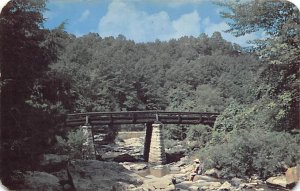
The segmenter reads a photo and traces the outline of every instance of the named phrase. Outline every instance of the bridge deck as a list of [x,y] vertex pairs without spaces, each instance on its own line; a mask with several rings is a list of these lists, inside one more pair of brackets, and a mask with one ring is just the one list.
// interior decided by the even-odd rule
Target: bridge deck
[[192,112],[177,112],[155,111],[125,111],[123,112],[96,112],[80,113],[68,114],[67,116],[66,125],[71,127],[76,126],[84,125],[87,121],[93,125],[100,125],[121,124],[139,124],[152,123],[156,121],[159,121],[164,124],[202,124],[213,125],[219,113],[214,113]]

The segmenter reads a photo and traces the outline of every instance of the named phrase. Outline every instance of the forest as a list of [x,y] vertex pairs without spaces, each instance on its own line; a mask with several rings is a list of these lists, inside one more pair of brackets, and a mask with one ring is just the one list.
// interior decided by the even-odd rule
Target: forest
[[213,127],[199,125],[178,127],[174,125],[167,128],[164,133],[166,141],[175,140],[193,142],[193,145],[186,145],[187,149],[207,161],[207,166],[221,168],[223,177],[242,177],[256,174],[263,179],[284,171],[285,166],[295,166],[300,160],[299,105],[300,23],[299,9],[287,1],[250,1],[235,3],[228,1],[217,4],[228,9],[221,16],[230,20],[230,28],[227,32],[240,36],[258,31],[264,31],[267,38],[254,40],[251,46],[245,48],[225,40],[219,32],[214,32],[212,36],[201,34],[197,37],[186,36],[176,39],[143,43],[136,43],[121,34],[117,37],[102,37],[95,33],[91,33],[78,37],[65,31],[66,23],[62,23],[54,29],[43,28],[44,19],[42,14],[45,8],[46,1],[12,0],[2,10],[0,17],[1,109],[1,180],[6,185],[13,184],[16,172],[34,169],[39,155],[43,153],[54,153],[53,146],[57,143],[56,136],[66,137],[68,132],[64,127],[65,114],[69,113],[99,111],[135,111],[152,110],[214,112],[220,113]]

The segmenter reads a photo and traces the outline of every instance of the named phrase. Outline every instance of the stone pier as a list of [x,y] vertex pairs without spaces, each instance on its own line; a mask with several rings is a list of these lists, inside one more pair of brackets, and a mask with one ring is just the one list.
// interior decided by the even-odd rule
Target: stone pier
[[152,133],[150,147],[149,158],[148,162],[150,163],[159,164],[165,164],[166,162],[166,156],[165,151],[162,134],[162,124],[157,122],[153,124],[152,125]]
[[94,144],[94,140],[93,135],[92,126],[88,124],[83,125],[81,128],[83,132],[85,137],[87,138],[85,143],[82,145],[84,146],[83,151],[83,158],[86,159],[96,159],[96,154]]

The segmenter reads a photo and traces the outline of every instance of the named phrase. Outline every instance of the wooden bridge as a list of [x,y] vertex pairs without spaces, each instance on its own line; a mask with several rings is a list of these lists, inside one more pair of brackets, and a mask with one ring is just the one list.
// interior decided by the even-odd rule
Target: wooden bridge
[[105,125],[124,124],[145,124],[146,128],[146,132],[144,148],[144,157],[145,161],[148,161],[153,163],[164,164],[166,160],[163,141],[161,129],[162,129],[163,124],[202,124],[206,125],[213,126],[214,123],[219,113],[188,112],[177,112],[155,111],[125,111],[123,112],[96,112],[80,113],[68,114],[65,125],[68,127],[76,127],[81,126],[81,128],[84,128],[89,137],[87,141],[91,144],[95,143],[94,142],[93,133],[93,129],[97,126]]

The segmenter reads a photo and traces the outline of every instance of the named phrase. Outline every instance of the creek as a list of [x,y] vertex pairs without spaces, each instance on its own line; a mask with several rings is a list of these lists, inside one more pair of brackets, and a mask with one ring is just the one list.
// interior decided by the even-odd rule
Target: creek
[[[186,181],[187,176],[181,177],[180,176],[189,172],[191,170],[184,171],[186,167],[187,170],[190,165],[187,161],[184,166],[178,167],[177,164],[178,161],[173,161],[171,163],[164,165],[160,165],[156,166],[142,162],[143,143],[145,132],[120,132],[118,138],[115,140],[120,140],[113,144],[108,146],[109,149],[112,149],[110,154],[113,155],[116,153],[123,154],[128,154],[135,157],[138,160],[129,161],[131,166],[137,165],[138,166],[142,164],[146,166],[145,168],[141,169],[128,169],[137,174],[145,179],[157,178],[172,177],[172,175],[176,176],[181,178],[181,181]],[[278,191],[286,189],[272,188],[268,187],[264,182],[260,184],[256,185],[251,188],[244,188],[241,190],[250,191],[258,191],[256,190],[265,191]],[[231,180],[212,178],[206,179],[207,176],[200,177],[200,182],[201,178],[205,178],[202,181],[209,182],[218,182],[222,184],[227,181],[231,183]],[[241,183],[247,183],[246,181],[242,180]],[[119,162],[127,162],[125,161],[116,161]]]

